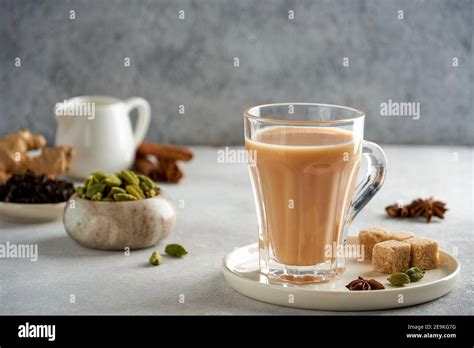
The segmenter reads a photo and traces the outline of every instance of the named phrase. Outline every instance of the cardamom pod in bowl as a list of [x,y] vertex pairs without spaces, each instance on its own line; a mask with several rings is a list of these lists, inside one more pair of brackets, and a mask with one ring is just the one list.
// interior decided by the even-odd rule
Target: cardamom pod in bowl
[[78,243],[89,248],[107,250],[141,249],[155,245],[168,236],[174,227],[176,220],[176,208],[168,194],[161,189],[158,194],[150,198],[135,200],[119,200],[115,201],[93,200],[81,198],[76,194],[70,197],[64,210],[63,221],[67,234]]

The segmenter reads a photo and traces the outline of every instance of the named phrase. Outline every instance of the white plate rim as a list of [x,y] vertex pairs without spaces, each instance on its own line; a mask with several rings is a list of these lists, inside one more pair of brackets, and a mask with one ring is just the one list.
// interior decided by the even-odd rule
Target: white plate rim
[[0,201],[0,206],[6,206],[14,208],[22,208],[26,207],[31,208],[36,208],[40,209],[48,207],[59,207],[60,205],[64,205],[68,202],[67,201],[55,203],[26,203],[8,202]]
[[0,216],[6,219],[21,222],[19,221],[30,222],[42,222],[59,220],[62,216],[64,210],[66,206],[67,202],[51,203],[27,203],[5,202],[1,201],[0,204]]

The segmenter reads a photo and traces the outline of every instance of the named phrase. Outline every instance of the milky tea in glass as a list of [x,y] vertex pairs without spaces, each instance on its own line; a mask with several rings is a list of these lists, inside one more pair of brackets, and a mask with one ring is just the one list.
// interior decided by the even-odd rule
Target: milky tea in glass
[[[380,150],[377,145],[363,141],[363,114],[353,109],[321,104],[275,104],[252,108],[246,111],[245,118],[246,135],[245,144],[250,157],[249,168],[256,201],[259,224],[259,239],[260,271],[272,280],[290,282],[319,282],[331,280],[344,265],[337,251],[344,242],[347,226],[355,215],[377,190],[382,180],[360,187],[357,196],[362,199],[357,207],[353,205],[363,148],[367,151]],[[374,163],[369,163],[371,168],[377,170]],[[366,191],[370,185],[375,191]]]

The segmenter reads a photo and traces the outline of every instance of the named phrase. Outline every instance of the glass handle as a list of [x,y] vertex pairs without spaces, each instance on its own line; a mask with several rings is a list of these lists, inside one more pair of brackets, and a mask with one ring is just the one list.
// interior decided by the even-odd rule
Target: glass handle
[[387,161],[384,152],[380,146],[372,142],[364,141],[363,146],[362,154],[366,159],[368,163],[367,173],[361,183],[357,186],[349,215],[348,223],[351,223],[357,215],[379,190],[384,182],[387,170]]

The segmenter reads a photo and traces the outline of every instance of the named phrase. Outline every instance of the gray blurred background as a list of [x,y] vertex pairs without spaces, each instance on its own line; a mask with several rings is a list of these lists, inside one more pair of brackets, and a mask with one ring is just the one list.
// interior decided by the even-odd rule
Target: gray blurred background
[[[147,139],[166,143],[226,145],[242,144],[243,132],[242,111],[248,106],[273,102],[322,102],[352,106],[366,111],[366,138],[382,143],[474,145],[473,86],[473,57],[472,53],[474,6],[471,0],[390,1],[339,0],[335,1],[285,0],[169,0],[78,0],[74,1],[52,0],[0,0],[0,135],[24,127],[46,134],[51,143],[56,126],[53,114],[54,104],[72,96],[95,94],[109,95],[121,98],[141,95],[152,104],[152,123]],[[389,100],[400,102],[420,102],[420,120],[409,117],[381,117],[380,104]],[[21,57],[21,67],[15,67],[15,57]],[[130,57],[130,67],[123,66],[125,57]],[[179,114],[179,105],[185,105],[185,114]],[[349,67],[343,67],[344,57],[349,58]],[[234,67],[234,58],[239,58],[239,67]],[[71,10],[75,11],[75,19],[70,19]],[[459,66],[452,66],[456,58]]]

